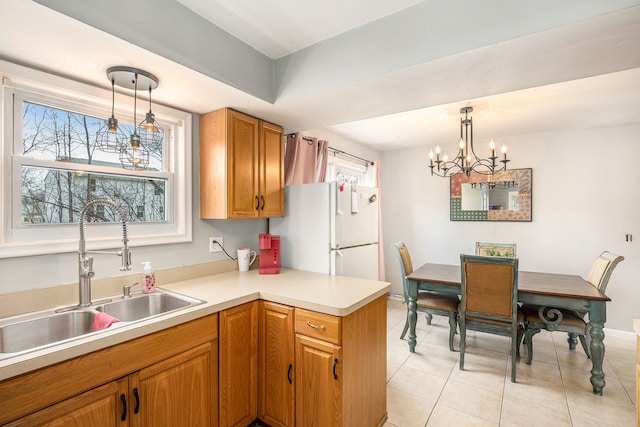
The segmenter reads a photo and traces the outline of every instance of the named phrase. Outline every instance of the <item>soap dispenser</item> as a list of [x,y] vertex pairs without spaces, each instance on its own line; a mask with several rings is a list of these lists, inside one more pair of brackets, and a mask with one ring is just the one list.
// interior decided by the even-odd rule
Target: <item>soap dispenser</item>
[[146,294],[153,293],[155,290],[155,273],[154,273],[150,262],[142,262],[143,268],[142,288],[142,292]]

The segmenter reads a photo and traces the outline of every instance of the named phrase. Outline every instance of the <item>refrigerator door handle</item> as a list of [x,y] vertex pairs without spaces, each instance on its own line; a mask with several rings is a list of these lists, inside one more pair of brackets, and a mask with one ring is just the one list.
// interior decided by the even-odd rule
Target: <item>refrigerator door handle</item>
[[343,222],[344,214],[342,210],[338,209],[336,214],[335,221],[335,231],[334,235],[335,239],[335,247],[336,249],[341,247]]
[[[343,274],[343,255],[341,251],[337,250],[336,251],[336,262],[335,275],[338,276],[342,276]],[[339,258],[339,263],[338,260],[338,256]]]

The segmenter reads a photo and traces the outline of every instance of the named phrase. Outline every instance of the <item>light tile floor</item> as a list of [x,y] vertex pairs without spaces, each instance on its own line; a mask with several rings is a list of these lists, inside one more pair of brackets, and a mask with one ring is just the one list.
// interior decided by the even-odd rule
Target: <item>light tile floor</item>
[[[459,353],[448,351],[448,318],[435,315],[431,326],[426,325],[424,315],[419,313],[416,353],[409,353],[407,341],[399,339],[406,317],[406,307],[399,298],[390,297],[388,305],[387,404],[388,420],[384,427],[443,426],[537,426],[551,425],[559,427],[615,426],[628,427],[636,425],[636,339],[605,338],[606,351],[604,365],[606,385],[603,396],[594,395],[589,381],[591,364],[579,345],[575,351],[569,351],[565,333],[543,331],[534,337],[534,357],[531,365],[525,364],[526,348],[522,347],[523,358],[517,363],[517,383],[510,382],[509,338],[472,331],[468,333],[464,372],[459,370]],[[459,342],[456,335],[456,349]]]

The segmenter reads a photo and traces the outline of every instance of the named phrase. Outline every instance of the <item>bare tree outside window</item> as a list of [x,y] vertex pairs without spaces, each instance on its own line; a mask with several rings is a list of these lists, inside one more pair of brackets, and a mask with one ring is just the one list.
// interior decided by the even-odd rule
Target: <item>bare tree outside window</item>
[[[101,151],[96,143],[96,133],[104,123],[105,119],[100,119],[86,115],[28,102],[23,102],[22,155],[39,161],[37,165],[22,165],[21,208],[22,225],[77,223],[79,213],[86,202],[94,198],[107,197],[122,206],[129,222],[165,222],[167,178],[124,173],[117,153]],[[150,153],[150,162],[147,171],[161,172],[163,167],[163,146],[147,147]],[[88,213],[87,220],[93,222],[116,222],[120,219],[113,216],[113,212],[96,207]],[[122,124],[127,134],[133,132],[133,126]],[[113,173],[103,172],[111,168]],[[64,165],[74,164],[73,168]]]

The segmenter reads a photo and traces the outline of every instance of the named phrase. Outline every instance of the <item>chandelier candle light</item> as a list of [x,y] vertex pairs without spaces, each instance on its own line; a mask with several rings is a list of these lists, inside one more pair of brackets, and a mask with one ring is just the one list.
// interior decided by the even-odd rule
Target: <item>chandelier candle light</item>
[[470,106],[461,108],[460,113],[465,115],[460,120],[460,140],[458,145],[459,149],[457,156],[454,160],[449,161],[447,155],[443,154],[441,159],[441,149],[438,144],[435,149],[435,160],[433,150],[429,151],[431,175],[435,175],[443,177],[449,177],[461,173],[465,173],[468,177],[473,172],[483,175],[490,175],[507,169],[507,164],[510,160],[507,159],[507,146],[503,144],[501,150],[503,157],[499,162],[503,165],[497,165],[498,156],[496,156],[495,143],[492,138],[489,144],[491,152],[491,156],[487,158],[479,158],[474,151],[473,138],[473,127],[471,113],[474,109]]

